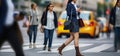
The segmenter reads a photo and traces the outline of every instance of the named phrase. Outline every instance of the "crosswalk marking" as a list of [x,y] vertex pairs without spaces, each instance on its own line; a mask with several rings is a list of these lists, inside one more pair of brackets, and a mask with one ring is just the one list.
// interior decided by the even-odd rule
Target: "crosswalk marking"
[[99,46],[86,50],[81,52],[100,52],[107,49],[111,48],[113,45],[111,44],[104,44]]
[[[0,52],[14,52],[12,48],[8,49],[4,49],[0,50]],[[30,46],[26,46],[22,48],[25,50],[26,50],[33,49],[28,47]],[[3,48],[4,48],[4,47],[3,46]]]
[[[95,53],[103,51],[108,49],[114,46],[112,45],[114,44],[102,44],[98,46],[98,45],[94,47],[93,45],[95,44],[86,44],[80,43],[79,45],[80,49],[82,47],[83,48],[91,46],[93,46],[93,47],[80,51],[84,53],[89,52],[95,52]],[[62,44],[61,43],[55,44],[51,45],[54,47],[56,47],[51,49],[53,51],[49,52],[47,50],[45,51],[35,51],[38,53],[58,53],[58,49],[57,51],[58,47]],[[0,50],[0,52],[14,52],[13,49],[9,46],[3,46],[2,48],[4,49]],[[68,46],[64,48],[63,52],[67,51],[72,50],[74,49],[74,45],[70,44],[72,45],[68,45]],[[24,45],[26,46],[23,46],[24,51],[27,50],[33,49],[34,48],[29,48],[29,45]],[[43,48],[43,45],[39,44],[35,45],[38,47],[36,48]]]
[[[68,51],[74,49],[74,45],[70,45],[66,47],[63,51],[63,52]],[[84,47],[89,46],[94,44],[79,44],[80,47]],[[58,52],[57,48],[58,50],[58,47],[50,50],[53,50],[51,52],[57,53]],[[44,53],[49,51],[39,51],[36,53]]]
[[[7,46],[9,45],[1,47],[4,48],[10,48],[8,49],[4,49],[0,50],[0,52],[14,52],[12,48],[10,47],[12,46]],[[29,44],[23,44],[28,46],[24,46],[23,49],[26,50],[32,49],[33,48],[29,48]],[[36,47],[38,48],[42,48],[44,46],[42,45],[38,45],[37,43]],[[58,44],[54,44],[51,46],[59,46],[61,44],[59,43]]]
[[6,46],[2,46],[2,48],[11,48],[10,44],[8,47],[8,45]]
[[3,49],[5,50],[0,50],[0,52],[15,52],[11,49]]

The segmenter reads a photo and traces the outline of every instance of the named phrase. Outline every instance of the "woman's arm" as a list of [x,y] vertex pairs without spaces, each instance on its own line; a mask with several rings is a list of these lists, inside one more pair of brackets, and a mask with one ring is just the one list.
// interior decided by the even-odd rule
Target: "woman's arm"
[[56,13],[54,11],[55,20],[54,18],[54,22],[56,29],[58,26],[58,22]]
[[43,12],[41,19],[41,21],[40,19],[42,26],[44,21],[45,16],[45,12]]
[[67,16],[71,16],[71,9],[70,4],[67,4],[66,10],[67,12]]
[[114,18],[113,16],[114,12],[114,8],[113,8],[110,13],[110,18],[109,23],[112,24],[113,24]]

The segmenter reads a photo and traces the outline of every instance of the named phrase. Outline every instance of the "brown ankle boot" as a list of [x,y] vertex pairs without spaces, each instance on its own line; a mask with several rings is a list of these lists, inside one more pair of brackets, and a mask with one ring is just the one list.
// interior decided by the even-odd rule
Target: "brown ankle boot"
[[84,56],[82,55],[81,54],[79,50],[79,47],[75,47],[76,52],[76,56],[80,56]]
[[58,48],[58,52],[61,56],[62,54],[62,52],[63,48],[67,45],[63,44]]

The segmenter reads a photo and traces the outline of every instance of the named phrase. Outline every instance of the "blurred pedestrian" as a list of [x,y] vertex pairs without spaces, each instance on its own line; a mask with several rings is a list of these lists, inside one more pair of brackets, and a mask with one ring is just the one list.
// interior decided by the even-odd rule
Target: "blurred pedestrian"
[[62,51],[65,46],[66,46],[74,40],[74,44],[76,52],[76,56],[84,56],[80,53],[79,48],[79,43],[78,45],[79,39],[79,26],[77,18],[78,16],[79,11],[80,13],[80,8],[77,8],[76,1],[77,0],[68,0],[67,9],[66,7],[67,15],[69,18],[70,21],[71,19],[70,32],[70,38],[69,38],[65,41],[66,42],[62,44],[58,49],[59,54],[62,55]]
[[117,0],[115,7],[113,7],[110,14],[110,18],[109,23],[113,25],[114,27],[114,31],[115,35],[114,44],[115,51],[117,51],[119,46],[120,49],[120,33],[119,35],[120,31],[120,0]]
[[110,39],[111,35],[111,33],[112,29],[111,24],[109,24],[108,20],[106,26],[107,26],[107,30],[106,34],[108,39]]
[[36,43],[35,45],[36,41],[37,33],[37,29],[38,25],[39,17],[38,18],[39,14],[37,8],[37,6],[34,2],[32,5],[31,3],[31,8],[30,15],[29,19],[30,25],[28,30],[29,40],[30,43],[29,48],[32,48],[32,34],[33,36],[33,48],[36,48]]
[[52,43],[54,30],[57,28],[57,16],[55,12],[54,10],[53,12],[54,5],[51,3],[49,3],[46,8],[46,9],[43,13],[41,20],[41,22],[42,26],[40,27],[44,28],[44,46],[43,50],[46,50],[46,46],[49,39],[48,50],[49,51],[51,51]]
[[22,12],[19,14],[14,14],[14,6],[11,0],[0,0],[1,1],[0,12],[1,10],[0,15],[0,30],[1,28],[0,33],[0,48],[1,48],[4,42],[7,41],[9,42],[16,54],[16,56],[24,56],[23,50],[22,46],[23,42],[22,36],[18,25],[16,25],[17,23],[16,22],[23,19],[25,14]]

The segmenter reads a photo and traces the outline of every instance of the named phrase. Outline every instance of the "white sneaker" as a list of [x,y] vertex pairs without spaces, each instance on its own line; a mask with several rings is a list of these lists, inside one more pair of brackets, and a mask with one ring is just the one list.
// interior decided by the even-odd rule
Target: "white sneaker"
[[30,48],[32,48],[32,44],[30,42],[29,47]]
[[36,48],[36,44],[34,42],[33,44],[33,48]]

